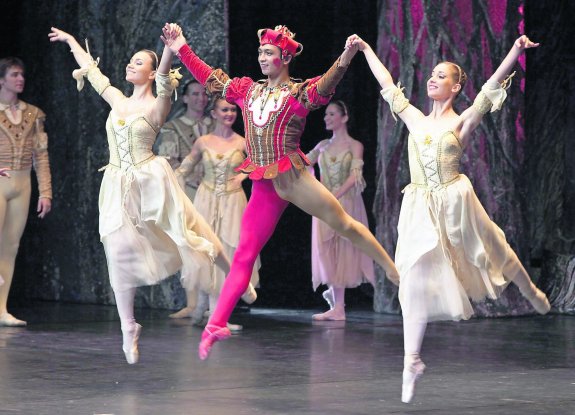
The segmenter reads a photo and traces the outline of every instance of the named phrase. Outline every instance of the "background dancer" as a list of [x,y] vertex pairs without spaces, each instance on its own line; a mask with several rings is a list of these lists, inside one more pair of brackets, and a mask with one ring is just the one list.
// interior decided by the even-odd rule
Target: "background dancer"
[[[231,130],[237,116],[237,105],[228,103],[225,99],[217,97],[210,113],[215,125],[213,132],[198,139],[194,144],[190,153],[175,172],[182,187],[186,184],[186,177],[195,171],[197,165],[201,163],[202,168],[201,181],[194,200],[194,205],[199,213],[203,216],[221,241],[227,256],[232,259],[239,241],[241,218],[248,202],[241,182],[247,178],[247,174],[235,172],[235,169],[244,161],[246,148],[245,138]],[[199,275],[195,280],[200,288],[200,295],[209,293],[209,310],[214,310],[226,276],[224,271],[213,266],[208,275]],[[240,297],[247,303],[253,303],[257,296],[254,288],[259,282],[258,267],[259,269],[259,258],[255,264],[247,291]],[[189,305],[172,317],[192,317],[195,323],[200,323],[203,319],[203,309],[199,312]],[[234,331],[241,330],[241,326],[228,324],[228,328]]]
[[[312,164],[319,163],[321,182],[338,200],[345,211],[364,225],[368,226],[367,215],[362,195],[365,184],[362,173],[363,164],[363,145],[348,134],[349,113],[344,101],[333,101],[326,108],[324,119],[327,131],[332,131],[332,138],[320,141],[307,156]],[[327,312],[313,315],[313,320],[345,320],[345,289],[356,287],[365,282],[375,283],[373,260],[365,255],[348,240],[339,235],[322,221],[313,216],[312,221],[312,284],[315,291],[320,284],[327,284],[329,288],[322,293],[331,308]]]
[[[50,212],[52,196],[51,179],[48,152],[48,138],[44,130],[45,113],[40,109],[19,99],[18,95],[22,93],[25,85],[24,64],[19,58],[10,57],[0,59],[0,164],[9,172],[10,180],[0,180],[0,326],[25,326],[27,322],[16,318],[7,311],[7,301],[13,277],[15,262],[21,238],[27,221],[31,194],[31,182],[30,173],[33,165],[38,181],[39,199],[37,205],[38,217],[43,218]],[[4,171],[3,176],[9,174]]]

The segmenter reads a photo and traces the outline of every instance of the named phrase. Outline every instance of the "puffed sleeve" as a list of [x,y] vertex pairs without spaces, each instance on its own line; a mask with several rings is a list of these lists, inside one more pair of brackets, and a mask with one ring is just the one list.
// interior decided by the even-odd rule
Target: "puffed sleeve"
[[38,109],[38,114],[35,122],[34,131],[33,166],[37,177],[39,189],[39,194],[40,198],[47,198],[52,199],[51,177],[48,153],[48,137],[44,129],[45,114],[42,110]]
[[238,99],[244,98],[248,88],[253,84],[253,80],[247,77],[241,78],[231,78],[221,69],[214,69],[197,56],[187,44],[179,48],[178,55],[181,61],[192,74],[196,80],[206,87],[207,91],[211,94],[215,94],[222,95],[229,103],[236,103]]

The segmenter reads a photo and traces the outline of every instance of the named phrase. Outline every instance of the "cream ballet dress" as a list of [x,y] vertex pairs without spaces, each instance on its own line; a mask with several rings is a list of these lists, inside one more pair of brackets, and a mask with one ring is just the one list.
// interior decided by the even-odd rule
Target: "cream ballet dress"
[[[172,169],[166,159],[153,155],[152,148],[161,126],[155,125],[142,113],[123,118],[118,117],[112,109],[107,119],[106,126],[110,155],[110,162],[105,168],[99,196],[99,232],[106,254],[111,285],[115,291],[157,283],[181,269],[182,284],[186,287],[196,285],[195,277],[203,272],[208,272],[214,258],[222,248],[216,236],[202,217],[196,210],[179,185]],[[158,94],[171,94],[174,88],[167,76],[158,74],[155,81]]]
[[504,233],[489,217],[478,199],[468,178],[460,172],[460,161],[462,154],[462,146],[457,136],[451,130],[420,135],[409,135],[408,148],[411,183],[405,188],[398,225],[399,235],[395,260],[400,275],[399,298],[405,320],[420,321],[449,320],[467,319],[474,313],[469,298],[478,301],[487,298],[496,299],[508,283],[503,274],[513,275],[518,271],[514,254],[506,240]]

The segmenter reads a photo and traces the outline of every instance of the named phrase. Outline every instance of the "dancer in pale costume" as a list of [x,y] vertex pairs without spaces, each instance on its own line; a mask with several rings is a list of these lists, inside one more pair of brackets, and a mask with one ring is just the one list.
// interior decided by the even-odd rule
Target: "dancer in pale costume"
[[404,361],[402,402],[412,401],[417,380],[426,368],[419,356],[427,321],[469,319],[473,313],[469,298],[478,301],[487,298],[496,299],[509,282],[513,282],[538,313],[545,314],[550,310],[550,305],[544,293],[537,289],[505,238],[504,232],[491,221],[478,199],[468,178],[459,171],[462,148],[486,113],[499,110],[505,98],[510,77],[506,78],[524,49],[539,46],[524,36],[518,38],[508,54],[477,96],[472,106],[459,115],[453,110],[452,103],[464,86],[467,76],[459,65],[449,62],[438,63],[427,82],[427,94],[434,101],[431,113],[427,116],[410,104],[399,87],[395,86],[391,76],[370,47],[355,34],[348,38],[348,45],[357,45],[364,54],[371,69],[382,88],[381,93],[393,112],[405,122],[410,133],[408,145],[411,184],[405,188],[398,226],[399,234],[395,258],[400,277],[399,299],[401,304],[404,324]]
[[[247,178],[246,174],[234,171],[245,159],[246,146],[244,137],[231,130],[237,116],[237,108],[235,104],[227,103],[225,99],[217,97],[210,113],[215,122],[215,128],[212,133],[201,137],[195,142],[190,153],[184,160],[176,172],[180,185],[184,186],[186,177],[193,172],[199,163],[203,166],[201,180],[194,201],[195,208],[208,222],[220,240],[228,257],[232,258],[239,241],[241,219],[248,201],[240,183]],[[200,275],[197,279],[201,292],[209,294],[209,309],[214,311],[226,274],[221,270],[213,266],[211,275]],[[246,303],[256,299],[253,287],[259,283],[259,258],[253,268],[248,289],[242,297]],[[178,318],[190,316],[197,322],[201,322],[203,315],[197,315],[189,305],[172,316]],[[233,331],[241,330],[241,326],[228,323],[228,327]]]
[[51,178],[48,154],[48,138],[44,130],[45,113],[40,109],[19,99],[18,95],[23,92],[25,82],[23,62],[17,58],[2,58],[0,62],[0,165],[5,167],[1,175],[10,177],[10,180],[0,180],[0,326],[25,326],[27,322],[16,318],[7,311],[7,301],[13,277],[15,262],[21,237],[27,221],[30,202],[31,188],[30,172],[33,166],[38,180],[39,199],[37,203],[38,217],[43,218],[50,212],[52,195]]
[[[133,364],[139,360],[138,343],[141,327],[134,319],[134,300],[137,286],[156,284],[180,269],[183,287],[196,285],[194,278],[202,270],[209,270],[213,259],[227,273],[229,263],[217,238],[205,221],[197,212],[179,185],[172,169],[165,158],[153,156],[152,146],[171,106],[171,96],[177,85],[178,74],[170,70],[173,53],[165,47],[159,66],[154,51],[142,50],[133,55],[126,68],[126,80],[134,85],[133,94],[127,97],[109,83],[109,79],[100,72],[95,61],[72,36],[53,27],[49,40],[67,43],[81,69],[73,72],[81,90],[85,76],[96,91],[111,107],[106,126],[110,156],[109,164],[105,168],[99,196],[99,232],[106,254],[110,280],[115,296],[123,334],[123,350],[128,363]],[[155,80],[157,97],[152,94],[152,84]]]
[[298,146],[308,112],[328,103],[356,51],[353,47],[347,48],[325,75],[297,83],[289,77],[289,63],[300,53],[304,47],[293,39],[294,35],[284,26],[278,26],[274,29],[262,29],[258,33],[259,40],[258,59],[262,72],[267,78],[262,84],[247,77],[231,78],[220,69],[215,70],[200,59],[188,46],[184,37],[168,27],[164,28],[164,43],[169,46],[192,73],[212,93],[220,93],[228,102],[237,104],[243,111],[248,156],[238,169],[249,175],[253,182],[251,195],[242,220],[239,244],[233,259],[232,269],[226,279],[217,305],[203,333],[199,348],[199,357],[206,360],[214,342],[228,338],[231,334],[226,325],[235,305],[248,285],[257,256],[272,234],[284,210],[290,202],[310,214],[319,218],[348,239],[382,266],[390,279],[397,280],[397,272],[391,259],[367,228],[349,216],[343,209],[335,197],[304,168],[311,163]]
[[[349,136],[347,125],[349,118],[348,109],[343,101],[333,101],[326,108],[324,119],[327,129],[333,133],[330,139],[322,140],[307,156],[312,164],[319,163],[321,183],[337,198],[346,212],[364,225],[368,226],[366,209],[361,194],[366,185],[362,175],[363,161],[363,144]],[[345,289],[359,286],[363,282],[375,283],[373,260],[363,253],[348,240],[339,235],[330,227],[315,217],[312,217],[312,284],[315,291],[321,283],[328,285],[328,289],[322,293],[331,308],[327,312],[313,315],[313,320],[345,320]]]

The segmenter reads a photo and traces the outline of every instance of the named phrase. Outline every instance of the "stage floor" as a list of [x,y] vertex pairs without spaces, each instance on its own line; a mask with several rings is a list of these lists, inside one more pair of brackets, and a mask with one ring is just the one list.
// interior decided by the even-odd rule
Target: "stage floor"
[[187,320],[174,321],[167,318],[167,310],[137,310],[138,321],[144,326],[140,342],[141,362],[131,367],[124,361],[119,324],[114,307],[47,303],[37,303],[29,308],[12,308],[13,314],[30,322],[27,328],[0,328],[0,414],[60,415],[103,414],[128,415],[224,415],[258,414],[269,415],[292,414],[360,415],[385,414],[490,415],[575,414],[575,317],[554,315],[531,317],[433,323],[429,325],[422,356],[428,368],[418,387],[414,403],[407,405],[400,402],[402,362],[402,328],[400,317],[349,310],[347,322],[311,323],[311,310],[274,310],[253,308],[251,312],[235,315],[232,322],[244,324],[244,332],[216,345],[209,360],[202,363],[197,356],[197,344],[201,331]]

